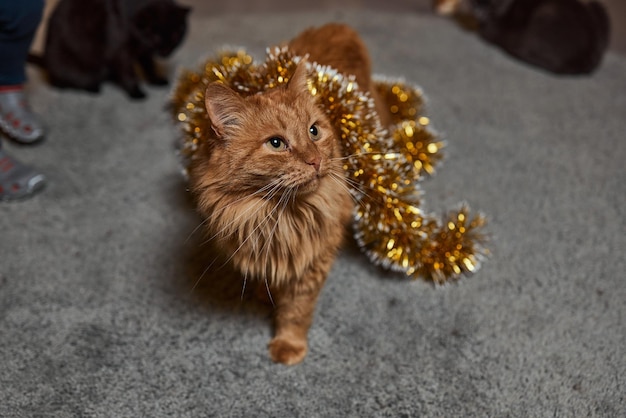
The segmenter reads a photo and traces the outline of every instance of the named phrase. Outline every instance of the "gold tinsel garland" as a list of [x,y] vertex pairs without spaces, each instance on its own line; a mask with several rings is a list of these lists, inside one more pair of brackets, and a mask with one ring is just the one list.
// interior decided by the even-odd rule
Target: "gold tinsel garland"
[[[353,77],[343,75],[331,68],[308,62],[309,71],[309,91],[315,96],[340,135],[344,153],[346,177],[354,195],[359,201],[354,213],[354,236],[361,248],[375,264],[416,277],[420,276],[438,283],[457,278],[464,273],[476,271],[489,251],[483,246],[485,237],[481,230],[486,220],[480,215],[470,216],[466,205],[449,212],[442,221],[422,211],[419,181],[433,173],[442,156],[443,144],[429,127],[430,120],[422,115],[423,95],[419,89],[397,80],[376,80],[377,92],[389,108],[392,124],[386,129],[381,124],[369,93],[361,91]],[[182,71],[173,92],[172,103],[173,112],[183,131],[181,153],[186,160],[193,159],[198,146],[211,132],[204,101],[204,92],[210,82],[221,81],[244,96],[255,94],[287,83],[300,59],[285,48],[268,49],[266,61],[258,66],[245,50],[221,53],[216,59],[205,62],[199,71]]]

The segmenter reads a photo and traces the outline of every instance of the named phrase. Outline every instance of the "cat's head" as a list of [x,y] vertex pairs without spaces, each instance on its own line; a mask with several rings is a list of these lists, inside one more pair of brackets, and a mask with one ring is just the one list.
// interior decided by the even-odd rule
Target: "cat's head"
[[157,0],[150,2],[136,13],[133,19],[133,24],[140,34],[141,39],[152,48],[152,52],[157,54],[162,57],[166,57],[172,53],[176,47],[180,45],[187,31],[187,16],[191,9],[189,7],[178,5],[169,0]]
[[301,61],[287,84],[259,94],[243,97],[230,88],[218,82],[209,85],[205,94],[206,107],[214,133],[212,148],[212,160],[220,173],[206,173],[207,176],[222,176],[234,192],[258,193],[260,197],[280,197],[286,193],[292,196],[301,195],[315,191],[326,176],[341,176],[340,153],[334,130],[325,114],[317,104],[307,85],[307,67],[305,62]]

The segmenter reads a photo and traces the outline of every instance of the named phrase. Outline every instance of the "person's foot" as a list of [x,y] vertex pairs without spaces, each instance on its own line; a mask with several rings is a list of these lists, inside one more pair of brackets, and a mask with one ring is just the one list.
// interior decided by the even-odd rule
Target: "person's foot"
[[38,117],[32,111],[27,103],[22,84],[15,86],[0,86],[0,130],[17,142],[24,144],[32,144],[44,138],[44,128]]
[[34,194],[45,186],[45,177],[40,173],[26,165],[9,156],[4,150],[0,149],[0,201],[4,201],[20,199],[28,197]]

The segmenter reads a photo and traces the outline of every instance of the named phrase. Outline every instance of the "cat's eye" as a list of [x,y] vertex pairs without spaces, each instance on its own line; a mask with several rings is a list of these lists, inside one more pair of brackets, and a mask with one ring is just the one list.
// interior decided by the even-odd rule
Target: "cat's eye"
[[312,140],[315,141],[319,139],[321,135],[320,136],[320,131],[319,127],[317,123],[314,124],[309,127],[309,135]]
[[266,146],[273,151],[282,151],[287,149],[287,145],[284,139],[283,139],[279,137],[272,137],[266,141]]

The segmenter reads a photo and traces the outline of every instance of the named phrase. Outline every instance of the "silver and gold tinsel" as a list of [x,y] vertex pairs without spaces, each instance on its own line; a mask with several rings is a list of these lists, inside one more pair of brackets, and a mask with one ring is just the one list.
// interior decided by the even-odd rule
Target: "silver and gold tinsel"
[[[354,214],[354,237],[361,248],[375,264],[416,277],[423,277],[439,284],[477,270],[488,251],[484,246],[485,236],[481,231],[486,219],[480,215],[470,216],[467,206],[450,211],[442,220],[423,212],[419,182],[427,175],[432,175],[441,159],[444,145],[430,127],[430,120],[422,114],[424,101],[421,90],[399,80],[375,80],[377,93],[386,105],[391,116],[390,125],[383,127],[369,93],[361,91],[353,77],[343,75],[331,68],[308,62],[309,72],[309,90],[318,100],[339,134],[344,153],[346,177],[354,195],[359,201]],[[301,58],[294,55],[286,48],[269,49],[265,61],[258,65],[245,50],[221,53],[215,60],[207,60],[199,70],[181,72],[172,99],[174,117],[183,129],[182,155],[187,161],[194,158],[198,145],[212,133],[205,106],[204,93],[208,84],[219,80],[244,96],[255,94],[287,83]]]

